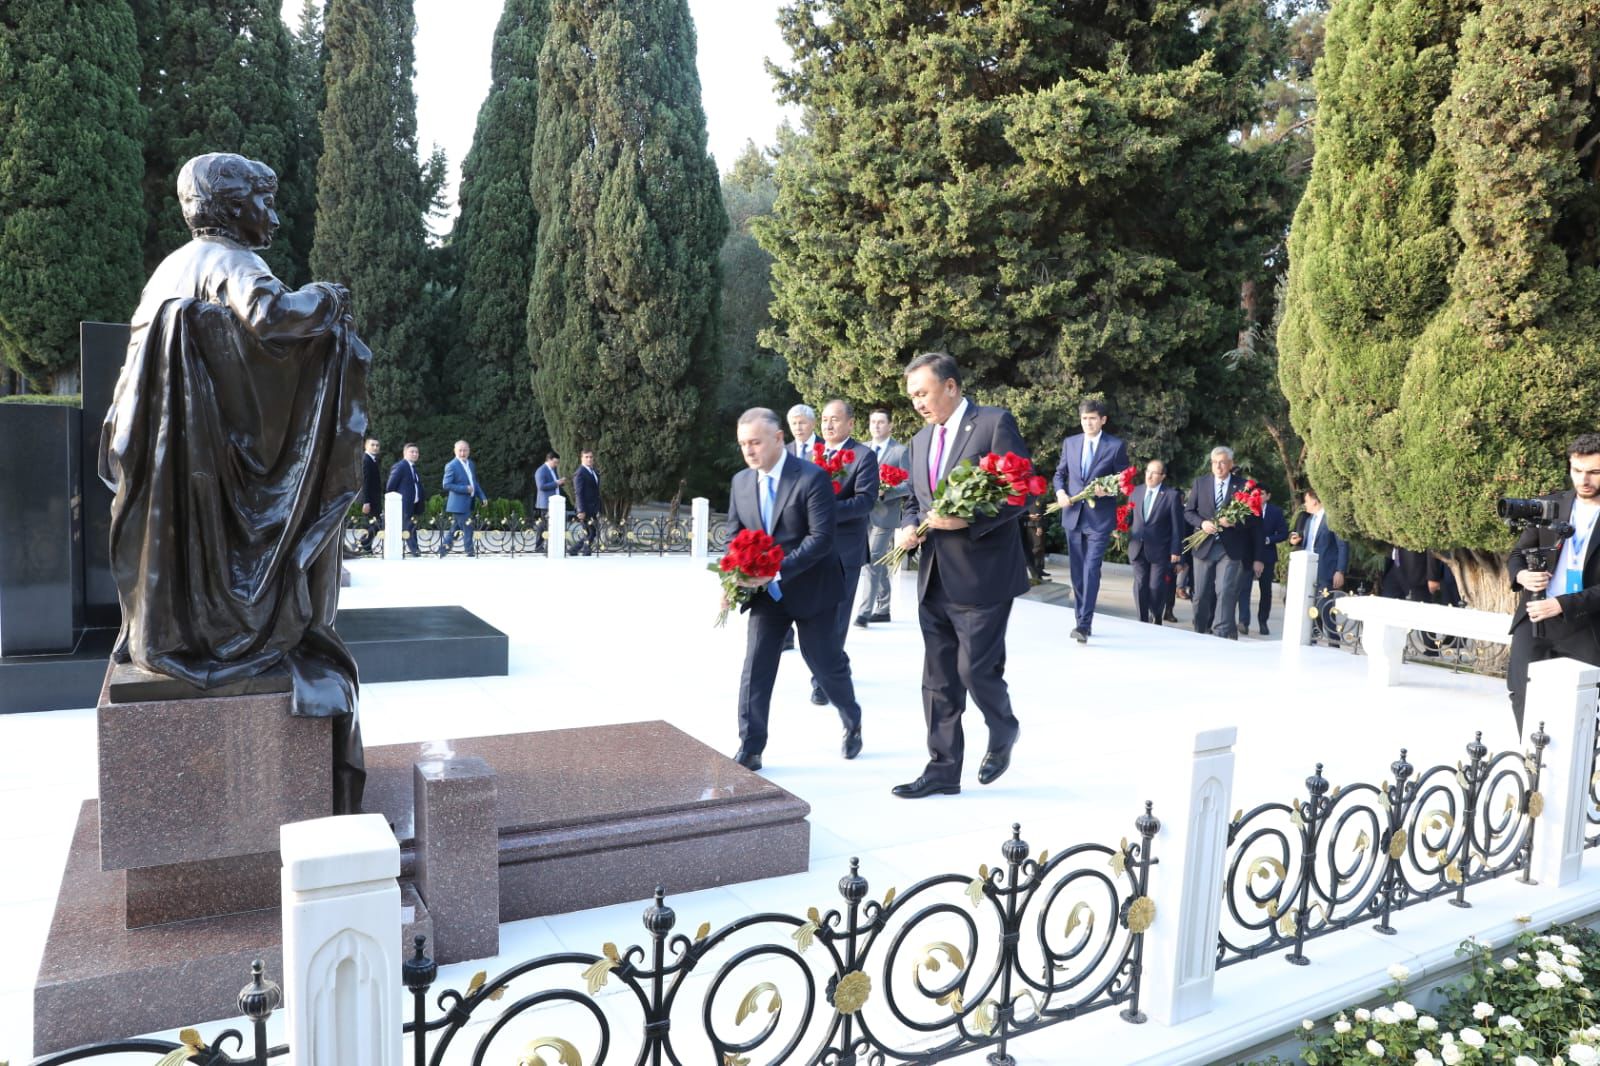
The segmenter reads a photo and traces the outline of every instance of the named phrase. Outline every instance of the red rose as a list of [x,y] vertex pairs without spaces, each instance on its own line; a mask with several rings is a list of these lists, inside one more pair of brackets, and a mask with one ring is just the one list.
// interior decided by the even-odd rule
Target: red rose
[[853,449],[845,449],[838,453],[838,457],[844,465],[855,461],[856,455]]
[[1037,496],[1044,495],[1048,490],[1048,483],[1042,476],[1034,475],[1028,479],[1028,494],[1032,496]]
[[978,468],[987,473],[993,473],[997,472],[999,457],[993,453],[989,453],[982,457],[978,464]]
[[1025,506],[1027,502],[1027,497],[1019,495],[1007,496],[1006,503],[1011,506]]

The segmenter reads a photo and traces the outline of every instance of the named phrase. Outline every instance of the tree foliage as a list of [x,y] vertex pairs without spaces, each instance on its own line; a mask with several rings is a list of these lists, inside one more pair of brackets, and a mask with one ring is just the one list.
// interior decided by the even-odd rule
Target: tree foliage
[[306,274],[305,247],[296,248],[292,237],[303,216],[314,212],[314,190],[303,167],[297,125],[305,116],[294,95],[290,35],[280,16],[278,0],[145,0],[140,9],[144,61],[140,97],[150,117],[144,142],[145,264],[147,271],[190,238],[175,193],[177,174],[187,159],[208,152],[234,152],[269,164],[279,176],[278,211],[286,238],[263,255],[278,275],[295,284]]
[[140,65],[134,21],[125,0],[9,0],[0,6],[0,351],[5,363],[40,388],[49,388],[56,374],[78,366],[80,320],[125,321],[133,307],[141,285],[140,236],[142,230],[140,138],[145,121],[137,96]]
[[544,420],[533,393],[527,322],[527,302],[533,271],[538,218],[530,189],[538,99],[538,58],[547,20],[548,0],[507,0],[493,42],[491,87],[479,113],[473,144],[463,163],[459,219],[451,237],[452,252],[461,271],[458,299],[460,346],[454,408],[484,441],[480,469],[499,494],[526,496],[546,446]]
[[941,346],[955,356],[980,397],[1012,407],[1035,446],[1052,447],[1075,422],[1077,400],[1102,393],[1116,425],[1142,455],[1197,454],[1233,425],[1246,387],[1226,360],[1241,328],[1240,282],[1256,273],[1284,213],[1282,148],[1242,151],[1229,142],[1261,113],[1261,90],[1284,43],[1261,3],[1233,0],[1197,13],[1182,5],[1063,5],[1037,0],[997,5],[952,5],[936,0],[797,0],[780,15],[796,64],[777,74],[781,97],[805,109],[807,151],[785,154],[778,164],[779,195],[774,216],[756,231],[772,255],[776,327],[766,335],[806,397],[838,392],[860,403],[900,395],[902,364],[918,350]]
[[535,366],[534,388],[559,451],[574,454],[580,446],[597,449],[610,509],[623,512],[632,500],[672,485],[690,457],[694,429],[708,402],[718,346],[718,253],[726,228],[715,168],[706,150],[705,124],[695,63],[695,36],[685,0],[553,0],[540,62],[533,198],[539,219],[536,262],[528,309],[528,335]]
[[1600,284],[1596,266],[1600,195],[1597,191],[1596,55],[1600,55],[1600,4],[1593,0],[1513,0],[1480,8],[1444,0],[1353,0],[1333,8],[1319,83],[1318,144],[1310,183],[1293,222],[1286,314],[1280,331],[1281,377],[1296,426],[1308,443],[1308,471],[1335,520],[1367,536],[1413,549],[1451,549],[1475,567],[1492,560],[1469,551],[1506,545],[1492,502],[1500,494],[1526,495],[1562,484],[1568,439],[1593,427],[1600,395]]
[[415,19],[411,0],[328,0],[324,28],[326,102],[321,117],[323,152],[318,169],[318,216],[310,270],[319,279],[340,282],[351,289],[356,325],[374,353],[369,389],[373,432],[392,442],[420,435],[420,425],[432,411],[438,387],[429,341],[441,294],[425,289],[431,273],[423,221],[429,198],[417,156],[416,108],[413,88]]

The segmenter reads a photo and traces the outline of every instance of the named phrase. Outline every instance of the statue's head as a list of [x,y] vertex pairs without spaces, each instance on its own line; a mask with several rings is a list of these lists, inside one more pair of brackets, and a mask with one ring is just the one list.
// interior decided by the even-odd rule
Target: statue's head
[[275,210],[275,196],[278,185],[276,174],[265,164],[232,153],[210,153],[192,158],[182,168],[177,179],[177,191],[186,224],[195,235],[211,234],[228,236],[253,249],[269,248],[279,223]]

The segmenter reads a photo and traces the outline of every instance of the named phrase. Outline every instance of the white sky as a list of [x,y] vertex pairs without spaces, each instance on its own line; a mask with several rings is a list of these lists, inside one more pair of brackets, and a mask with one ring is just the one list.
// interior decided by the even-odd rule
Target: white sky
[[[763,62],[767,57],[787,66],[790,54],[777,28],[776,17],[781,0],[688,0],[696,26],[698,66],[708,127],[708,144],[720,170],[728,169],[749,138],[762,148],[775,142],[775,132],[786,116],[798,125],[798,113],[779,104]],[[501,0],[416,0],[416,81],[420,154],[426,158],[435,142],[445,149],[453,171],[449,194],[453,213],[460,163],[471,145],[477,113],[489,86],[491,42],[502,8]],[[284,13],[293,20],[300,8],[296,0],[287,0]]]

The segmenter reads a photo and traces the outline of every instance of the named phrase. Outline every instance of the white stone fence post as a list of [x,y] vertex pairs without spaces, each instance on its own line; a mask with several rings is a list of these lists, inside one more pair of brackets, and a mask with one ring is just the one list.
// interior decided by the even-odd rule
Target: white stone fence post
[[1163,824],[1152,850],[1160,862],[1151,879],[1150,897],[1155,906],[1155,920],[1145,935],[1140,997],[1153,1020],[1165,1024],[1177,1024],[1210,1011],[1216,963],[1235,759],[1236,726],[1203,730],[1149,769],[1154,807]]
[[565,535],[566,499],[559,494],[551,494],[548,503],[548,527],[546,531],[547,559],[552,560],[564,559],[566,550]]
[[1282,644],[1283,654],[1294,654],[1298,648],[1310,645],[1313,624],[1309,614],[1315,603],[1315,577],[1319,555],[1306,548],[1290,553],[1285,588],[1284,626]]
[[1530,664],[1525,706],[1525,735],[1530,736],[1542,725],[1549,740],[1544,750],[1539,792],[1543,808],[1536,822],[1530,876],[1541,885],[1556,889],[1577,879],[1583,860],[1589,805],[1590,779],[1594,769],[1597,702],[1600,668],[1565,657]]
[[382,814],[325,817],[281,826],[283,971],[288,1035],[296,1066],[402,1066],[403,987],[401,980],[400,846]]
[[397,560],[403,558],[405,525],[404,505],[401,494],[397,492],[387,492],[384,497],[384,535],[383,556],[384,560]]
[[710,518],[709,499],[702,497],[695,497],[691,503],[691,558],[698,561],[704,561],[708,558],[709,550]]

